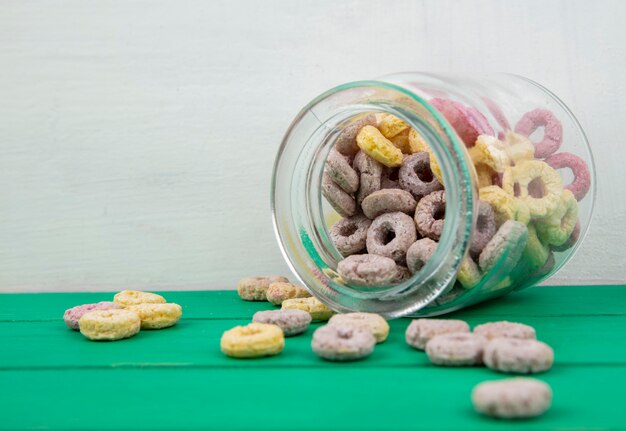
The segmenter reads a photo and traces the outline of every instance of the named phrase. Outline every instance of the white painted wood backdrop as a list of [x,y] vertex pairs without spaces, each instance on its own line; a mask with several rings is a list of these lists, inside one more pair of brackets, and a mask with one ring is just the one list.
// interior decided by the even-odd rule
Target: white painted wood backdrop
[[589,236],[576,258],[555,278],[556,283],[625,283],[626,205],[625,187],[626,59],[626,2],[622,1],[326,1],[82,1],[4,1],[0,2],[0,291],[117,290],[124,288],[169,289],[234,288],[237,279],[248,274],[286,273],[271,227],[268,198],[271,167],[282,134],[299,108],[323,90],[344,82],[375,77],[395,71],[417,70],[468,72],[510,71],[535,79],[557,93],[577,115],[593,144],[600,178],[596,217]]

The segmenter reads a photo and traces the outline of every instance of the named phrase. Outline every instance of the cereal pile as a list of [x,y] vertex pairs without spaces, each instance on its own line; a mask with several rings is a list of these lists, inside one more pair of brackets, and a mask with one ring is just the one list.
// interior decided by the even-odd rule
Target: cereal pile
[[[317,328],[312,334],[311,347],[316,356],[328,361],[345,362],[365,359],[374,352],[376,345],[387,340],[390,328],[386,320],[378,314],[356,312],[341,314],[335,314],[301,287],[290,283],[284,276],[263,276],[242,279],[238,287],[239,297],[248,301],[268,301],[282,308],[256,312],[248,325],[235,327],[223,333],[220,344],[223,354],[235,358],[259,358],[280,354],[285,346],[285,338],[303,334],[312,321],[327,321],[326,325]],[[424,318],[411,321],[405,333],[406,343],[417,350],[425,351],[431,363],[440,366],[485,366],[494,371],[511,374],[529,374],[547,371],[552,367],[554,356],[552,348],[536,339],[536,331],[528,325],[504,321],[481,324],[472,329],[465,321]],[[548,385],[538,380],[527,378],[515,378],[481,383],[474,388],[472,399],[476,411],[486,415],[502,418],[530,418],[544,413],[551,406],[552,392]]]
[[[536,340],[536,331],[528,325],[505,321],[485,323],[477,326],[471,332],[468,323],[460,320],[416,319],[408,326],[405,335],[406,343],[416,349],[425,351],[431,363],[441,366],[485,366],[495,371],[513,374],[530,374],[548,371],[552,366],[554,361],[554,353],[551,347],[544,343]],[[474,388],[472,399],[476,411],[486,415],[502,418],[524,418],[537,416],[545,412],[551,406],[552,392],[548,385],[536,379],[524,378],[516,378],[481,383]]]
[[87,304],[76,306],[65,311],[63,318],[67,326],[74,330],[79,330],[87,339],[99,341],[113,341],[132,337],[142,329],[161,329],[175,325],[182,316],[182,309],[180,305],[173,303],[167,303],[162,296],[152,293],[126,290],[115,294],[113,302],[101,302],[93,304]]
[[[485,117],[477,110],[454,101],[438,98],[430,101],[450,123],[465,144],[476,173],[476,182],[479,191],[476,222],[467,254],[458,272],[454,288],[461,291],[476,287],[497,265],[507,287],[550,272],[555,263],[553,252],[561,252],[573,246],[579,236],[578,203],[590,189],[590,173],[584,161],[573,154],[558,151],[563,137],[561,122],[548,110],[538,109],[525,113],[513,129],[497,136]],[[327,158],[322,181],[322,195],[342,218],[330,228],[330,236],[336,248],[345,258],[338,263],[336,281],[368,287],[399,283],[421,270],[432,256],[442,233],[446,211],[446,193],[440,167],[432,150],[421,135],[400,119],[390,114],[369,114],[355,120],[341,132]],[[557,169],[570,168],[574,176],[573,182],[565,187]],[[541,127],[544,131],[542,140],[533,143],[528,137]]]

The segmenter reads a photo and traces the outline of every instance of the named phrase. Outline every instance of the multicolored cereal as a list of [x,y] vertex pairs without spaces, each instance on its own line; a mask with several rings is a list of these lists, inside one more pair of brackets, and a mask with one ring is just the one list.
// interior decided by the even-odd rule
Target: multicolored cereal
[[238,358],[255,358],[267,356],[273,356],[281,353],[284,347],[284,335],[282,330],[279,326],[271,324],[254,323],[244,326],[237,326],[224,332],[220,341],[220,347],[222,352],[229,357]]
[[269,302],[275,305],[281,305],[284,300],[296,298],[304,298],[311,297],[311,295],[305,288],[286,282],[274,282],[269,285],[266,293],[266,297]]
[[271,283],[278,282],[289,282],[288,278],[281,276],[257,276],[253,277],[247,277],[240,280],[237,287],[238,293],[241,299],[248,301],[267,301],[267,291]]
[[445,320],[441,319],[422,318],[413,320],[407,328],[405,335],[405,339],[408,345],[420,350],[424,350],[428,341],[434,337],[439,335],[451,333],[470,333],[470,327],[465,321],[449,319]]
[[111,309],[107,310],[96,310],[85,313],[79,320],[79,325],[80,331],[86,338],[96,341],[114,341],[131,337],[135,335],[140,331],[141,323],[140,317],[134,312],[126,309]]
[[182,308],[180,305],[173,303],[145,303],[129,306],[127,309],[136,313],[139,317],[141,321],[141,329],[160,329],[169,327],[175,325],[180,319],[182,315]]
[[[417,239],[417,235],[415,225],[412,218],[406,214],[399,211],[394,213],[387,213],[379,216],[373,221],[368,230],[367,235],[366,245],[368,253],[386,257],[393,259],[397,263],[403,263],[406,259],[406,253],[408,249]],[[390,235],[392,239],[389,241]]]
[[352,326],[344,327],[331,325],[327,325],[317,329],[314,333],[311,345],[314,352],[323,359],[331,361],[352,361],[362,359],[370,355],[374,350],[376,339],[370,331]]
[[364,329],[370,331],[375,338],[377,343],[382,343],[387,339],[389,332],[389,325],[383,317],[375,313],[353,312],[354,313],[338,314],[332,316],[327,324],[342,327],[350,327],[348,326]]
[[296,309],[282,309],[280,310],[271,310],[259,311],[254,314],[252,319],[254,323],[272,324],[281,328],[285,337],[294,336],[305,332],[312,320],[311,316],[307,311]]
[[123,307],[115,302],[110,302],[104,301],[96,303],[92,304],[85,304],[77,306],[71,308],[66,310],[63,317],[65,324],[70,328],[77,331],[79,330],[79,320],[85,313],[96,310],[104,310],[119,309]]

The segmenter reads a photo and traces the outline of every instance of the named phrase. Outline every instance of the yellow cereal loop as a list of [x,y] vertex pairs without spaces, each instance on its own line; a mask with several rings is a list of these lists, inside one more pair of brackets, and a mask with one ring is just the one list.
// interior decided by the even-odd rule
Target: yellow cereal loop
[[535,226],[532,223],[528,225],[528,240],[522,257],[523,261],[528,262],[532,271],[543,266],[549,257],[551,249],[538,238]]
[[406,131],[408,131],[409,127],[406,123],[397,117],[390,114],[383,114],[380,119],[378,123],[378,128],[381,133],[385,137],[389,139],[394,137]]
[[394,167],[402,165],[403,156],[402,153],[393,143],[383,136],[377,128],[368,125],[362,128],[357,135],[357,145],[363,152],[382,164],[388,167]]
[[244,326],[237,326],[223,333],[220,342],[221,351],[228,356],[236,358],[251,358],[276,355],[283,351],[284,345],[284,335],[282,330],[279,326],[271,324],[254,323]]
[[138,333],[140,329],[140,318],[136,313],[125,309],[112,309],[110,310],[95,310],[84,314],[79,320],[79,324],[80,332],[88,339],[99,341],[113,341],[131,337]]
[[137,291],[129,290],[125,290],[118,293],[114,296],[114,302],[118,303],[123,307],[127,307],[131,305],[146,303],[164,303],[167,301],[160,295],[148,292]]
[[182,315],[182,308],[180,305],[173,303],[144,303],[142,304],[132,305],[127,307],[127,309],[136,313],[139,317],[141,321],[141,329],[161,329],[175,325],[180,319]]
[[537,221],[536,226],[537,234],[540,239],[546,243],[555,246],[559,246],[565,243],[571,235],[575,227],[578,220],[578,204],[572,192],[568,190],[564,190],[559,200],[559,206],[552,216],[542,219]]
[[486,165],[496,172],[501,173],[508,167],[516,164],[524,160],[532,160],[534,157],[534,145],[526,138],[513,132],[507,132],[504,142],[493,136],[487,135],[479,135],[474,146],[469,151],[475,165]]
[[552,215],[558,208],[560,203],[560,199],[563,192],[563,184],[560,175],[551,167],[542,161],[536,160],[524,160],[514,166],[510,166],[505,169],[502,181],[502,188],[511,195],[519,193],[518,199],[527,205],[532,219],[543,218]]
[[309,298],[300,298],[288,299],[282,302],[282,309],[296,309],[308,312],[314,320],[326,321],[334,314],[332,310],[327,307],[316,298],[314,296]]
[[457,279],[464,289],[470,289],[475,286],[481,281],[482,275],[477,265],[469,256],[465,256],[459,268],[457,275]]

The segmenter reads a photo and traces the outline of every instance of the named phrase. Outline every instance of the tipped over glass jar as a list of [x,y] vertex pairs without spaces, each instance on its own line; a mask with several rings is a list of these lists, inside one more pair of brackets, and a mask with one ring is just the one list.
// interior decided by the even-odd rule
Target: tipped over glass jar
[[329,90],[309,103],[297,116],[286,133],[275,163],[272,184],[273,222],[281,249],[294,274],[322,301],[337,312],[361,311],[378,313],[388,317],[438,315],[540,283],[558,271],[572,257],[589,229],[595,195],[594,163],[585,134],[570,110],[551,92],[535,82],[515,75],[499,74],[479,79],[417,72],[390,75],[374,81],[353,82]]

